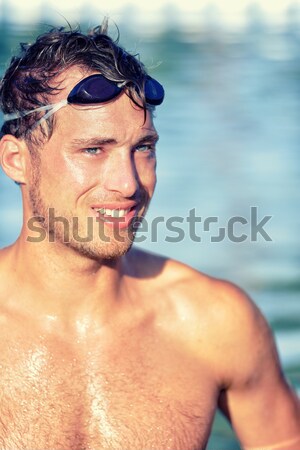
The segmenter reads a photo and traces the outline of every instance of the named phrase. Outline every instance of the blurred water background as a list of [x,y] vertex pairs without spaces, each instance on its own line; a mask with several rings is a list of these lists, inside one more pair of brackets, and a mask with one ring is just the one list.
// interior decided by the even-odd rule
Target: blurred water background
[[[244,288],[264,312],[274,331],[285,373],[296,389],[300,391],[300,254],[299,236],[300,216],[300,34],[299,3],[287,4],[281,12],[280,21],[273,21],[259,5],[249,3],[238,26],[228,25],[218,10],[218,4],[208,4],[196,13],[191,9],[184,11],[171,2],[144,15],[143,8],[124,3],[111,17],[118,23],[122,44],[133,53],[138,52],[151,73],[165,85],[167,99],[157,111],[156,125],[161,137],[158,150],[158,185],[148,216],[148,223],[160,216],[166,220],[177,215],[184,223],[176,223],[184,237],[180,242],[167,242],[179,234],[166,229],[166,223],[157,224],[157,233],[144,233],[145,241],[137,245],[181,260],[211,275],[230,279]],[[83,30],[98,23],[109,10],[107,6],[99,12],[93,2],[82,4],[76,17],[72,8],[67,11],[50,7],[48,2],[37,1],[32,14],[21,16],[16,2],[2,1],[0,5],[0,62],[1,73],[20,42],[32,41],[37,34],[48,29],[48,25],[66,25],[61,13],[74,25],[79,20]],[[0,248],[13,242],[19,233],[22,218],[19,188],[0,172]],[[208,450],[234,450],[239,448],[230,428],[218,414]],[[251,238],[249,222],[251,207],[257,207],[258,222],[266,215],[273,216],[264,227],[272,241],[266,241],[259,233],[255,242]],[[244,217],[249,224],[236,224],[234,230],[236,237],[245,234],[247,238],[242,242],[233,242],[227,235],[219,242],[211,242],[219,234],[218,227],[225,227],[233,216]],[[195,230],[202,242],[191,240],[187,218],[192,209],[203,220],[196,223]],[[207,217],[216,217],[218,222],[211,224],[209,231],[205,231],[203,222]],[[116,36],[116,30],[113,23],[110,31]]]

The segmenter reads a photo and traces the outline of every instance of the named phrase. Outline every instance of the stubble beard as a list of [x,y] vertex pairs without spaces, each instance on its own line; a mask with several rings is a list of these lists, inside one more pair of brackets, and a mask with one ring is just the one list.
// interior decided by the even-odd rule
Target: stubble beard
[[[123,230],[105,226],[101,220],[96,221],[94,217],[86,217],[85,224],[69,210],[59,211],[45,202],[41,187],[41,178],[37,163],[32,175],[32,181],[29,192],[29,196],[33,215],[39,221],[40,225],[46,232],[46,239],[54,245],[65,247],[75,252],[79,255],[95,260],[114,260],[119,258],[129,251],[134,241],[135,235],[135,220],[133,220],[129,227]],[[49,215],[50,207],[55,213],[55,217],[64,219],[50,224]],[[145,202],[145,213],[149,204],[149,196],[144,192]],[[76,239],[74,236],[74,218],[77,219],[76,232]],[[65,226],[67,222],[70,226]]]

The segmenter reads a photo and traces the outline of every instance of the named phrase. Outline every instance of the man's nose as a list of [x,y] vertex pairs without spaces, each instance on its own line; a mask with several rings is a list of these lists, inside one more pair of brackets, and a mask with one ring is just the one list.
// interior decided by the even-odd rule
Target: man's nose
[[139,180],[133,156],[132,154],[127,154],[119,155],[121,154],[108,158],[111,160],[107,162],[104,177],[105,186],[106,190],[112,191],[120,193],[124,197],[129,198],[133,196],[136,192],[138,188],[139,184]]

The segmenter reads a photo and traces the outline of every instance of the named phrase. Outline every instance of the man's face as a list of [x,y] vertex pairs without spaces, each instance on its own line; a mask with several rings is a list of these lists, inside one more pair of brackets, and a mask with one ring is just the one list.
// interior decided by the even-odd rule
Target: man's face
[[[51,233],[48,237],[59,245],[66,245],[81,254],[98,259],[116,258],[122,255],[130,248],[133,238],[133,219],[144,215],[154,191],[156,180],[155,170],[156,166],[155,145],[158,137],[149,111],[144,121],[144,111],[133,104],[124,92],[117,99],[90,109],[85,109],[69,105],[56,112],[53,134],[49,140],[39,151],[41,157],[32,159],[33,170],[29,188],[29,215],[44,217],[43,227]],[[64,88],[50,103],[59,101],[67,96],[72,87],[88,74],[84,74],[74,67],[66,73],[63,84]],[[48,219],[50,207],[52,211],[52,219]]]

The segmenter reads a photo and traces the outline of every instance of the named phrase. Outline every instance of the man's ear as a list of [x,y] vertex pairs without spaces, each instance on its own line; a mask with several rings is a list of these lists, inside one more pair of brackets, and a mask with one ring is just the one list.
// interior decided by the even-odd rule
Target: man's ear
[[5,173],[13,180],[18,183],[22,184],[26,184],[27,178],[27,170],[26,163],[28,160],[28,148],[25,141],[18,139],[11,135],[7,134],[2,137],[0,144],[0,163]]

